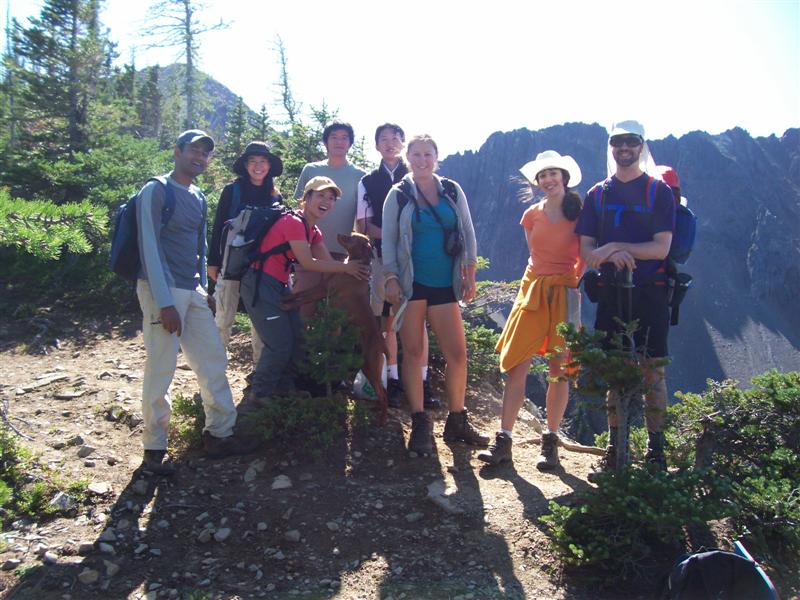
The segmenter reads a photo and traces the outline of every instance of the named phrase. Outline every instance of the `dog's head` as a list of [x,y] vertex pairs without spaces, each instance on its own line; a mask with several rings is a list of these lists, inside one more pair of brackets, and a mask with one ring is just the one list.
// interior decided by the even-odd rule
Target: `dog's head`
[[372,257],[372,246],[368,237],[360,233],[352,232],[350,235],[338,234],[337,239],[342,246],[347,250],[350,260],[355,260],[362,261],[366,263],[370,261]]

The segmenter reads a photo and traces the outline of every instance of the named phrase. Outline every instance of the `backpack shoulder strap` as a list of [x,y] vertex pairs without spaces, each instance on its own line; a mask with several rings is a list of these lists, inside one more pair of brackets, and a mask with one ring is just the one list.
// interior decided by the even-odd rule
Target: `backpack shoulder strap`
[[165,191],[165,197],[161,215],[161,224],[163,228],[168,224],[174,213],[176,201],[173,187],[168,182],[167,176],[162,175],[162,176],[151,177],[146,183],[150,181],[156,181],[164,187]]
[[657,191],[660,180],[657,179],[649,175],[648,181],[646,201],[646,206],[648,211],[652,211],[655,201]]
[[229,209],[229,219],[235,218],[239,211],[239,207],[241,202],[241,181],[237,178],[233,183],[232,192],[232,196],[231,203]]
[[458,203],[458,192],[456,187],[455,182],[445,177],[441,177],[441,181],[443,188],[444,194],[454,203]]
[[405,206],[409,201],[414,202],[414,197],[412,187],[409,181],[404,178],[397,186],[398,221],[401,212]]

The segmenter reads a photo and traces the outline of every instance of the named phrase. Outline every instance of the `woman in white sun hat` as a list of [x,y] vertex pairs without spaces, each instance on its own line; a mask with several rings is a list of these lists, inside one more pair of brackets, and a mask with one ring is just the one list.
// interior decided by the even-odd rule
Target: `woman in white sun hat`
[[[557,324],[566,321],[580,324],[580,293],[577,287],[583,268],[579,250],[579,236],[573,231],[582,206],[580,196],[568,190],[568,186],[575,186],[581,181],[581,171],[572,157],[549,150],[537,154],[536,159],[525,164],[520,171],[530,184],[529,197],[533,197],[537,187],[544,195],[544,199],[525,210],[521,220],[530,254],[519,292],[496,348],[500,355],[500,368],[507,376],[503,397],[501,428],[488,450],[479,454],[478,458],[492,465],[511,460],[512,430],[524,398],[526,378],[532,356],[552,353],[564,346],[564,340],[554,332]],[[541,455],[536,465],[542,472],[559,467],[557,432],[568,401],[568,383],[564,381],[550,381],[546,395],[546,411],[548,432],[543,435]],[[562,375],[566,354],[562,353],[548,360],[549,376],[554,377]]]

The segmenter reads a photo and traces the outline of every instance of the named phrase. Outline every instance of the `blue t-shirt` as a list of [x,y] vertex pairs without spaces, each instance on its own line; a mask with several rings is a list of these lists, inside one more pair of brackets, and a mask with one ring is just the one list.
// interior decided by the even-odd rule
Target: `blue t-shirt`
[[[675,214],[675,203],[673,194],[668,186],[659,182],[652,207],[648,207],[648,186],[649,178],[646,173],[629,182],[621,182],[614,175],[610,180],[604,201],[603,222],[601,227],[595,200],[595,187],[604,185],[601,181],[588,192],[575,228],[577,234],[596,238],[598,247],[610,242],[641,243],[652,241],[656,233],[667,231],[674,232]],[[650,281],[653,274],[665,264],[663,260],[637,260],[633,278],[634,284]],[[613,270],[613,265],[605,264],[603,270]]]
[[444,197],[440,197],[439,203],[434,207],[420,203],[415,210],[412,220],[413,243],[412,252],[412,261],[414,272],[414,281],[421,284],[432,287],[451,287],[453,274],[454,258],[446,254],[444,250],[444,232],[442,227],[430,211],[435,210],[445,228],[455,230],[457,221],[456,213]]

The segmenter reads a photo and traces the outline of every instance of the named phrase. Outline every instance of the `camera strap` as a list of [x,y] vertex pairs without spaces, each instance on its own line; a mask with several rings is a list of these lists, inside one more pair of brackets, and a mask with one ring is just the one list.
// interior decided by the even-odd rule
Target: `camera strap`
[[452,230],[447,228],[444,224],[441,218],[438,214],[433,205],[429,202],[427,198],[418,185],[415,184],[416,189],[418,195],[431,210],[433,216],[446,235],[452,231],[457,230],[457,214],[456,217],[456,227]]

